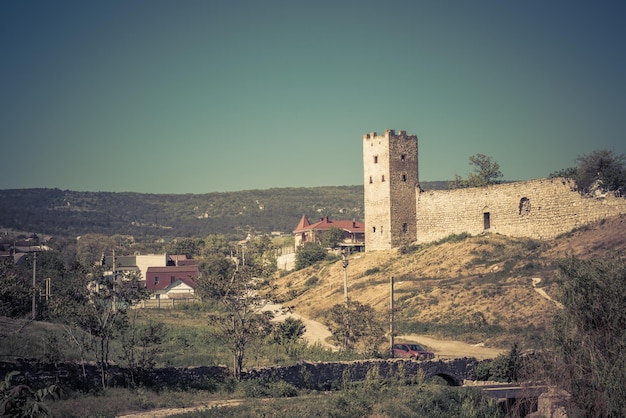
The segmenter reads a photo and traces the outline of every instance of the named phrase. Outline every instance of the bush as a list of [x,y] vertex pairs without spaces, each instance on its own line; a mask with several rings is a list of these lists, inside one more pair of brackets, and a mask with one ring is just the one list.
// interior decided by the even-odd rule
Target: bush
[[300,247],[299,247],[296,253],[296,263],[295,267],[297,271],[298,270],[307,267],[325,259],[327,256],[327,252],[320,244],[314,243],[307,243]]

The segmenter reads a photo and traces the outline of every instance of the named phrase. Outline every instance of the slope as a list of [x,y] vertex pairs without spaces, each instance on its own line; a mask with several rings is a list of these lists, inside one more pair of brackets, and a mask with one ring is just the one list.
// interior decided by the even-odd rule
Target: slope
[[[557,291],[556,278],[559,260],[569,255],[584,257],[600,255],[626,250],[625,215],[596,223],[549,241],[511,238],[493,234],[474,236],[453,236],[436,243],[398,250],[354,254],[350,256],[347,271],[349,299],[372,305],[380,314],[381,321],[388,321],[390,298],[390,278],[395,277],[394,298],[398,333],[420,333],[439,337],[461,339],[468,342],[505,347],[516,341],[528,348],[537,347],[558,305],[544,296],[555,296]],[[303,315],[323,322],[325,313],[334,305],[343,302],[343,270],[340,260],[316,265],[278,278],[270,298],[290,306]],[[537,291],[534,284],[540,287],[544,295]]]

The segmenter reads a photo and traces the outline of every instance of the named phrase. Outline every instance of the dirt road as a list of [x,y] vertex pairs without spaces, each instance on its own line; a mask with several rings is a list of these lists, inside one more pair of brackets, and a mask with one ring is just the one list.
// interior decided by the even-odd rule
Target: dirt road
[[[502,349],[486,347],[480,344],[469,344],[461,341],[445,340],[441,340],[426,336],[413,334],[411,335],[404,335],[396,337],[396,341],[402,341],[419,343],[435,353],[436,358],[446,359],[451,358],[474,357],[480,360],[493,358],[507,350]],[[306,327],[304,338],[310,344],[318,343],[325,347],[337,350],[338,348],[328,342],[331,333],[325,325],[319,322],[303,317],[279,304],[268,303],[261,309],[264,311],[270,311],[274,313],[274,321],[284,321],[287,317],[291,317],[302,320]]]

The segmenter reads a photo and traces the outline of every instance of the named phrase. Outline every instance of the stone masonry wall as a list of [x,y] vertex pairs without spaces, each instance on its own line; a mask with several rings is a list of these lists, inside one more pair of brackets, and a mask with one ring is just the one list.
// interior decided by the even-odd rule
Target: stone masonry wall
[[388,249],[412,242],[415,236],[415,195],[418,182],[418,168],[417,135],[407,135],[405,131],[386,130],[382,136],[374,132],[363,136],[364,190],[364,201],[366,232],[365,237],[365,246],[367,251]]
[[482,188],[472,188],[438,191],[429,191],[418,193],[416,200],[416,226],[418,243],[434,241],[452,234],[468,233],[474,235],[487,231],[515,237],[525,237],[537,239],[549,239],[570,231],[575,228],[609,217],[626,213],[626,199],[616,197],[611,194],[598,197],[584,197],[575,190],[576,185],[573,180],[562,178],[553,178],[495,185]]
[[[265,378],[274,381],[282,380],[300,388],[305,388],[326,390],[339,387],[343,380],[354,381],[364,381],[368,375],[378,378],[406,378],[416,376],[421,372],[424,377],[441,376],[452,386],[462,385],[465,379],[476,380],[475,370],[480,361],[473,358],[463,358],[454,360],[420,361],[408,359],[378,359],[347,362],[303,362],[295,365],[244,370],[243,379]],[[56,365],[24,360],[10,362],[0,361],[0,380],[4,380],[5,376],[12,371],[19,371],[12,381],[13,384],[25,384],[37,389],[53,384],[59,384],[64,388],[74,390],[98,390],[101,386],[99,371],[93,363],[85,365],[86,379],[82,375],[83,369],[79,363],[63,363]],[[232,374],[226,366],[207,366],[203,367],[160,368],[148,370],[136,376],[136,384],[147,387],[159,388],[194,389],[209,389]],[[109,367],[110,377],[109,386],[125,387],[130,384],[129,370],[113,365]]]

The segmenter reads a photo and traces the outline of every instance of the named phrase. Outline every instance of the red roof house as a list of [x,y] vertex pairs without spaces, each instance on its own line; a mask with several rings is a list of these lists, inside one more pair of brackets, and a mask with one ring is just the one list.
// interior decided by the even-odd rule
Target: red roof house
[[309,242],[315,242],[320,243],[325,232],[332,228],[338,228],[344,231],[343,239],[338,245],[342,247],[353,247],[358,251],[364,247],[365,239],[365,223],[354,220],[331,220],[328,216],[321,218],[319,222],[311,224],[306,215],[303,215],[294,231],[295,239],[295,246],[298,247]]
[[187,288],[195,289],[196,285],[196,280],[199,275],[199,270],[197,265],[185,265],[181,266],[148,267],[146,274],[146,289],[161,293],[167,293],[169,289],[177,286],[183,283]]

